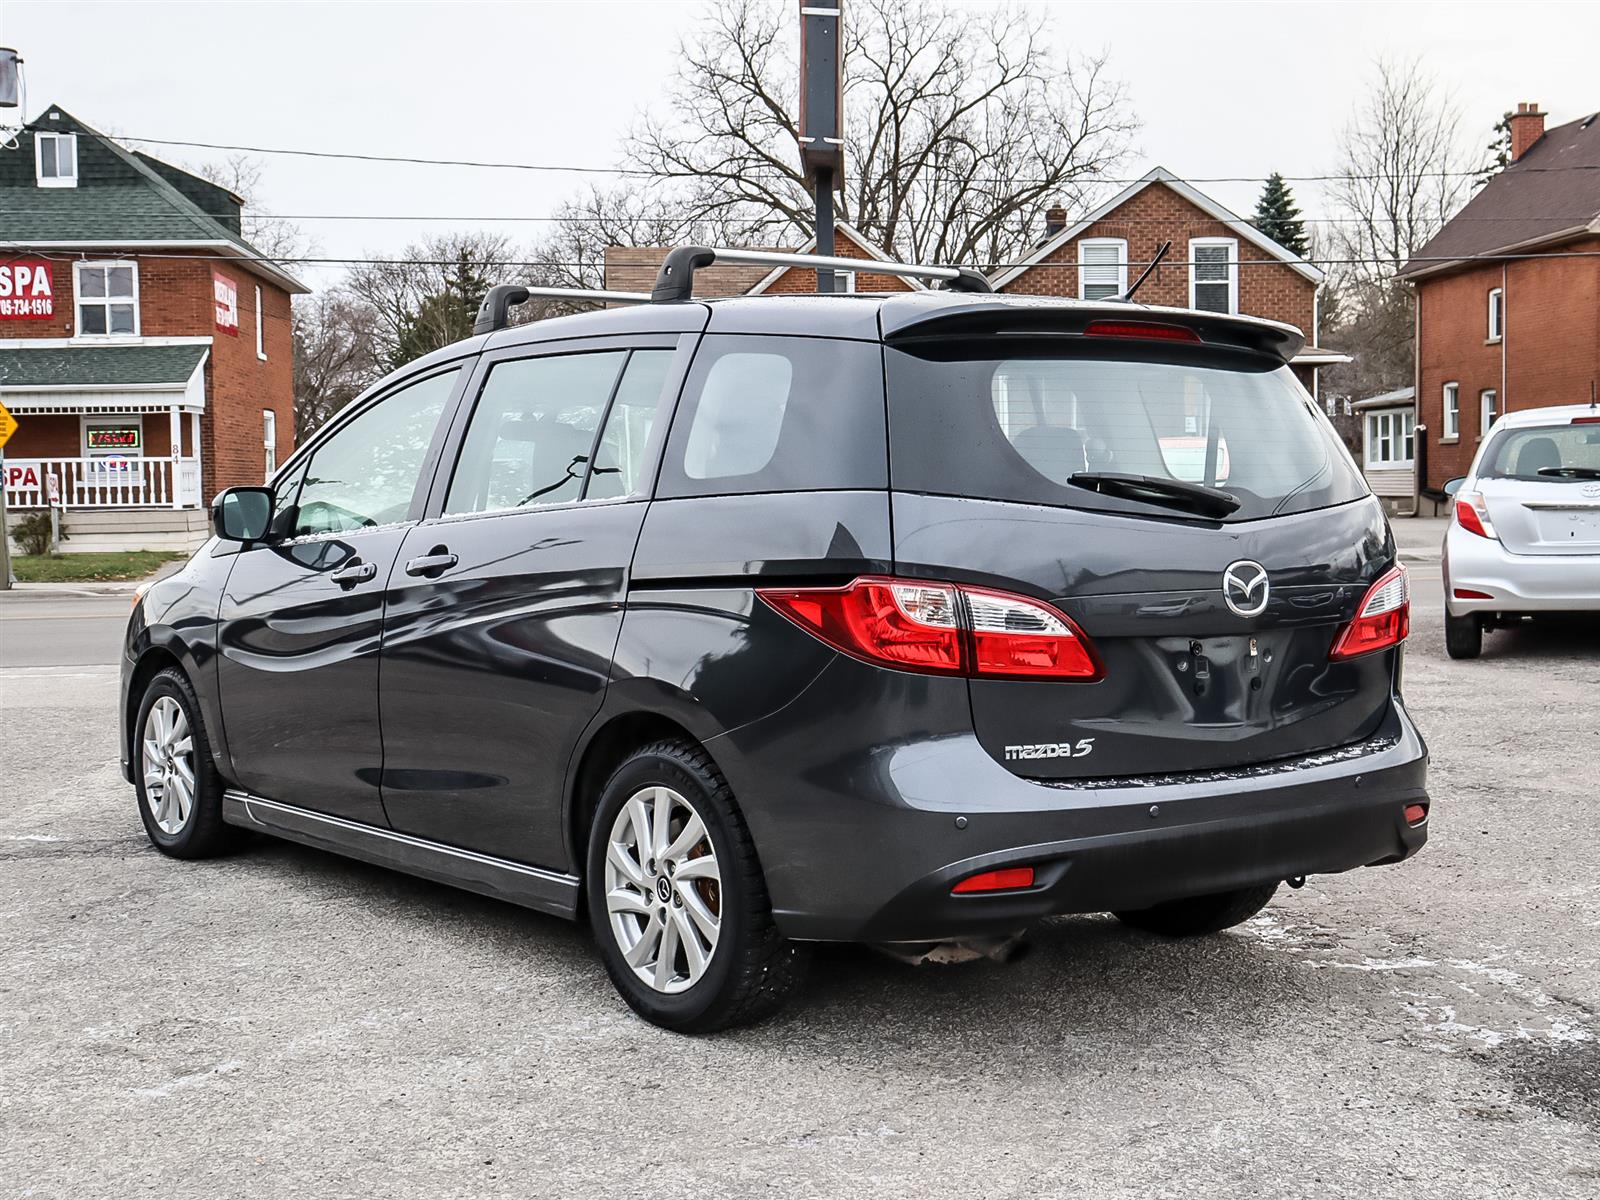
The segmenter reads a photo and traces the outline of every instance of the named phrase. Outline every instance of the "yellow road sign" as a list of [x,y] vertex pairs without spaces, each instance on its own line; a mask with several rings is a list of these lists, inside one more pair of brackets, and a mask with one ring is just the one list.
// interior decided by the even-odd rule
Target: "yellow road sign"
[[16,432],[18,425],[15,419],[4,406],[0,404],[0,448],[3,448],[11,436]]

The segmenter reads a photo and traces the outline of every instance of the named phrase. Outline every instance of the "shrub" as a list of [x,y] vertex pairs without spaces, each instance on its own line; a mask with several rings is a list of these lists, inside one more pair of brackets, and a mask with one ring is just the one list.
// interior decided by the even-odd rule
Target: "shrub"
[[[51,552],[51,524],[48,509],[31,513],[15,522],[10,534],[24,555],[42,556]],[[58,536],[65,541],[68,535],[63,529]]]

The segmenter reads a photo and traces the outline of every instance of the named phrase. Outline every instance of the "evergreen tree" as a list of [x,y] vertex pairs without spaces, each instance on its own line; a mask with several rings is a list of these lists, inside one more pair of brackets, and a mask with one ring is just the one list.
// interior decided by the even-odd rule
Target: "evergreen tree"
[[400,313],[396,335],[396,344],[389,357],[391,365],[397,367],[433,350],[470,336],[474,319],[490,285],[482,262],[475,258],[471,249],[464,246],[458,249],[456,262],[444,280],[442,289],[423,298],[413,310]]
[[1475,181],[1474,187],[1483,186],[1510,163],[1512,146],[1511,125],[1512,112],[1506,111],[1493,128],[1493,138],[1487,147],[1491,157]]
[[1303,218],[1291,192],[1280,173],[1274,172],[1267,179],[1252,222],[1261,232],[1302,258],[1309,253],[1310,245]]

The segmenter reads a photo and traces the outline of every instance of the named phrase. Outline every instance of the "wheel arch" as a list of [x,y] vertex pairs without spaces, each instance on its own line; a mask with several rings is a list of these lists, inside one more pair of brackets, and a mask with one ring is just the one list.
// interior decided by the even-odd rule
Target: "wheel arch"
[[174,669],[184,676],[199,702],[214,766],[227,779],[229,760],[220,711],[211,689],[202,686],[203,667],[190,646],[170,630],[148,629],[134,653],[133,662],[127,673],[127,686],[123,698],[123,752],[131,770],[136,759],[134,754],[138,711],[151,680],[163,670]]

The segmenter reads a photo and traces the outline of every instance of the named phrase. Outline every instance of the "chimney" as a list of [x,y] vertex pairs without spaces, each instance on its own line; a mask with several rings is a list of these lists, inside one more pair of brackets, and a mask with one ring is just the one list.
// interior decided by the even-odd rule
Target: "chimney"
[[1045,213],[1045,231],[1046,239],[1052,238],[1063,231],[1067,224],[1067,212],[1065,208],[1057,206],[1047,209]]
[[1543,136],[1546,114],[1539,111],[1536,102],[1519,102],[1515,113],[1510,115],[1511,146],[1511,162],[1519,161],[1530,148]]

